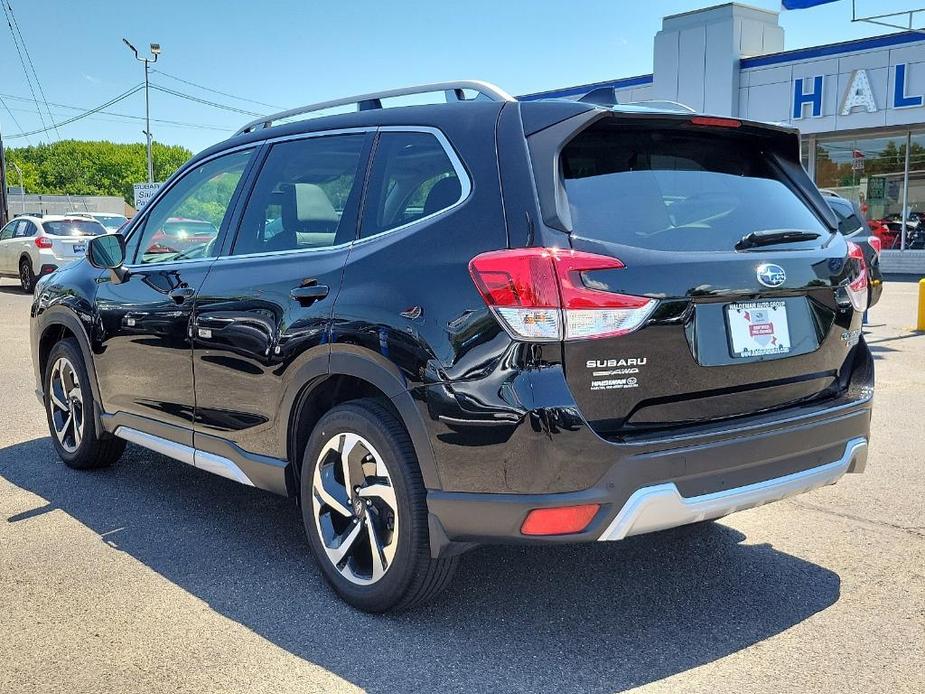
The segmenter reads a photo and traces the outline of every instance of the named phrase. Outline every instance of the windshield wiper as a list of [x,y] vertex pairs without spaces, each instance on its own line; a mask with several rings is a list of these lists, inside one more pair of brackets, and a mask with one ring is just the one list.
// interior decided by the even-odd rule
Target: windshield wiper
[[822,235],[816,232],[797,230],[765,230],[759,231],[751,232],[742,237],[735,245],[735,250],[743,250],[760,246],[816,240]]

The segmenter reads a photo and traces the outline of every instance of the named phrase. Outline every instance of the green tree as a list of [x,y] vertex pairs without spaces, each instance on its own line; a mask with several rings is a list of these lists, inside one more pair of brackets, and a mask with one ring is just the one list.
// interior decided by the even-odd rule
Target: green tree
[[[5,150],[8,163],[7,185],[19,185],[19,176],[12,163],[18,165],[23,171],[23,182],[28,193],[44,194],[109,195],[121,196],[129,203],[133,202],[133,184],[147,180],[145,146],[141,144],[120,144],[104,141],[63,140],[53,143]],[[180,146],[154,143],[153,148],[155,180],[163,181],[192,156],[192,152]]]

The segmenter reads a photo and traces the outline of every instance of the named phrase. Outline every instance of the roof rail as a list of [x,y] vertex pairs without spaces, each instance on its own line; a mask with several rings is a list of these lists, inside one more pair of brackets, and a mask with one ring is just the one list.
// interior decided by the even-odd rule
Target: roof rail
[[303,106],[259,118],[240,128],[234,135],[239,135],[259,129],[271,127],[274,122],[288,118],[345,105],[356,104],[358,111],[378,109],[382,108],[381,99],[427,93],[444,92],[448,101],[465,101],[464,90],[471,90],[493,101],[515,101],[514,97],[498,87],[488,82],[473,80],[461,80],[420,85],[342,98]]

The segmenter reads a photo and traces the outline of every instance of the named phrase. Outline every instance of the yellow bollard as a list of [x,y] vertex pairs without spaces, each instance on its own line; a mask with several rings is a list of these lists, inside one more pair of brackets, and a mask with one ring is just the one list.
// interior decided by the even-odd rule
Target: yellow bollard
[[917,322],[916,331],[925,331],[925,277],[919,281],[918,308]]

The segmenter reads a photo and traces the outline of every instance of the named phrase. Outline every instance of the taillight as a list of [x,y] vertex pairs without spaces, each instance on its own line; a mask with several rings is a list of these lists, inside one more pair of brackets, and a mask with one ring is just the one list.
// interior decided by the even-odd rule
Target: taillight
[[618,259],[574,250],[535,248],[490,251],[475,257],[469,264],[470,273],[482,297],[509,333],[515,338],[534,341],[594,338],[622,335],[638,328],[649,316],[657,303],[654,299],[615,293],[587,287],[582,278],[582,272],[609,269],[622,269],[625,265]]
[[690,119],[690,122],[695,125],[714,127],[735,128],[741,127],[742,123],[736,119],[718,117],[704,116],[696,116]]
[[868,244],[872,247],[876,255],[879,257],[882,249],[882,241],[879,237],[875,236],[869,236],[867,239]]
[[46,237],[39,236],[34,239],[35,246],[41,249],[49,249],[53,247],[53,242]]
[[868,276],[866,262],[861,247],[854,242],[848,241],[849,252],[848,257],[857,260],[859,267],[859,273],[847,286],[848,293],[851,303],[855,310],[860,311],[866,310],[867,306]]

